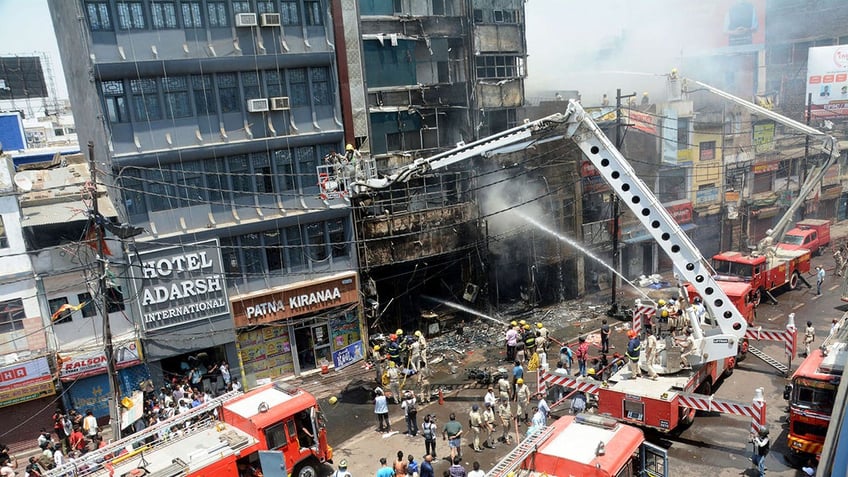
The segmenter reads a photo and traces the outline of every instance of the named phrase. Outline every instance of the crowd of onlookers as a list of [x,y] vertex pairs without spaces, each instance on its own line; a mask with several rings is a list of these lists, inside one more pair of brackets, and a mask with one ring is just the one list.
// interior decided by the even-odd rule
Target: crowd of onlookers
[[[41,477],[46,471],[61,466],[105,445],[100,427],[92,410],[86,410],[84,415],[71,408],[66,412],[61,408],[57,408],[52,417],[53,423],[52,431],[42,428],[37,436],[38,454],[30,456],[24,465],[14,456],[10,454],[8,446],[0,444],[0,477],[17,477],[22,469],[24,477]],[[228,363],[224,361],[208,369],[190,368],[184,375],[173,375],[170,380],[157,391],[144,392],[144,408],[142,417],[135,422],[131,428],[123,430],[124,435],[138,432],[199,406],[221,392],[239,390],[238,382],[231,379]],[[146,443],[165,438],[172,432],[180,432],[173,425],[145,439]],[[221,383],[221,387],[209,383]]]

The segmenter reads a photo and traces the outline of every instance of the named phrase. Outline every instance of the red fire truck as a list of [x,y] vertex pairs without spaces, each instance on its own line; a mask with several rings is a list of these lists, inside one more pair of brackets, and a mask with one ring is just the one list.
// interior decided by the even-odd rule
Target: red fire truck
[[821,453],[836,398],[837,391],[848,359],[848,313],[840,320],[832,333],[824,340],[819,348],[812,351],[801,364],[791,378],[791,382],[784,391],[784,396],[789,402],[789,424],[787,445],[792,455],[802,463],[806,461],[805,457],[814,456]]
[[749,255],[732,251],[719,253],[712,257],[712,265],[716,272],[716,280],[723,282],[743,281],[748,283],[754,292],[752,300],[755,306],[759,305],[764,295],[776,303],[772,292],[782,288],[793,290],[797,288],[801,281],[806,282],[802,275],[810,273],[811,252],[805,249],[790,250],[779,248],[773,248],[761,255]]
[[147,475],[161,477],[181,477],[263,475],[267,477],[318,477],[321,463],[331,461],[333,450],[328,444],[323,418],[316,399],[307,392],[278,383],[271,383],[245,393],[231,392],[104,447],[49,471],[46,476],[87,475]]
[[577,476],[598,477],[642,476],[649,477],[665,477],[669,475],[665,450],[646,442],[643,433],[640,429],[622,424],[612,419],[590,414],[561,417],[548,427],[533,429],[525,439],[487,473],[487,477],[504,477],[508,475],[566,477]]

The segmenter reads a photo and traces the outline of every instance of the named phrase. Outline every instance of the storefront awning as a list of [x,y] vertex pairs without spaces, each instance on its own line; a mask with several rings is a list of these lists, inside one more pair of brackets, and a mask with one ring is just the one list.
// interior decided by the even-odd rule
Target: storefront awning
[[[646,241],[653,240],[652,236],[646,232],[637,236],[629,238],[622,240],[623,244],[629,245],[639,243]],[[691,223],[681,224],[680,227],[684,232],[688,232],[697,228],[697,224]]]

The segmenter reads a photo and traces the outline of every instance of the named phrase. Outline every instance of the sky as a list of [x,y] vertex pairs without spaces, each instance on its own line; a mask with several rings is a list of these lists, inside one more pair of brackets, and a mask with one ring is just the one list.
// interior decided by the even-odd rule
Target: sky
[[[560,90],[580,90],[586,104],[591,104],[604,93],[613,98],[616,88],[622,88],[623,92],[647,91],[653,94],[663,93],[665,86],[664,75],[679,64],[682,57],[698,53],[700,49],[727,40],[722,30],[724,14],[728,5],[737,0],[705,0],[701,1],[665,0],[529,0],[525,3],[528,58],[526,88],[528,100]],[[0,0],[0,55],[45,52],[51,57],[59,98],[67,98],[67,93],[57,45],[53,31],[46,0]],[[765,0],[751,0],[759,7]]]
[[28,56],[35,52],[46,52],[51,59],[56,88],[59,99],[64,99],[68,96],[57,42],[54,33],[46,0],[0,0],[0,56],[16,55],[21,56]]

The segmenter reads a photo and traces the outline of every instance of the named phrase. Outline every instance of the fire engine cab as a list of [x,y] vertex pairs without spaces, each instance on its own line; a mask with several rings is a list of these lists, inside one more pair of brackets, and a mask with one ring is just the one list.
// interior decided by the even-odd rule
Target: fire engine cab
[[257,476],[274,477],[317,477],[320,463],[332,460],[332,449],[328,444],[323,418],[315,398],[305,391],[276,383],[270,383],[243,394],[237,391],[228,393],[104,447],[88,453],[47,472],[46,476],[69,476],[102,475],[172,477],[224,476],[229,477]]

